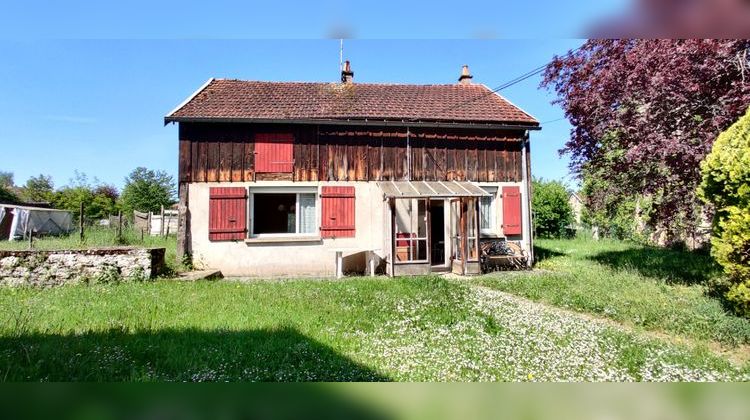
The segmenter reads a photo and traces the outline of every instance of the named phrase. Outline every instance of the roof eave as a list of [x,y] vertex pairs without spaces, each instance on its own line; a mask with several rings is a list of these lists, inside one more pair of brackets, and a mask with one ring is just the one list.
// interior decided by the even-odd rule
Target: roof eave
[[534,120],[536,124],[539,124],[539,121],[533,116],[528,112],[523,109],[505,97],[498,93],[498,91],[491,89],[487,86],[485,84],[481,84],[482,86],[493,94],[500,98],[502,100],[506,102],[526,115],[530,118]]
[[280,124],[308,124],[333,125],[378,126],[409,127],[455,128],[497,129],[516,130],[542,130],[538,123],[527,123],[515,122],[509,123],[495,122],[450,122],[428,121],[386,120],[380,120],[368,119],[364,120],[356,119],[273,119],[247,118],[235,118],[225,117],[221,118],[205,117],[175,117],[167,115],[164,120],[165,124],[176,122],[202,122],[225,123],[257,123]]
[[178,105],[165,116],[165,126],[168,122],[167,119],[169,118],[195,98],[196,96],[212,83],[216,78],[210,78],[193,93],[182,102]]

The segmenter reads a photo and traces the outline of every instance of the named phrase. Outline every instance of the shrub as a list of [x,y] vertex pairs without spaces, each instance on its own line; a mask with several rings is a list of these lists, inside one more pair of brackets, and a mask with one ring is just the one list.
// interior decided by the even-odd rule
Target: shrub
[[712,254],[730,278],[725,296],[740,314],[750,317],[750,108],[745,115],[720,135],[715,142],[711,152],[701,164],[703,178],[699,190],[700,197],[705,201],[712,204],[715,209],[712,243]]
[[75,220],[79,217],[80,207],[81,202],[85,204],[84,213],[85,218],[89,220],[96,220],[106,218],[110,215],[117,213],[117,207],[116,203],[118,198],[116,189],[112,186],[101,183],[94,177],[93,184],[85,174],[76,171],[75,176],[70,185],[65,186],[56,191],[52,196],[52,201],[55,208],[64,209],[71,211]]
[[572,212],[569,202],[569,195],[565,186],[560,181],[546,181],[542,179],[534,179],[533,184],[532,209],[534,213],[534,226],[537,235],[543,237],[560,237],[565,236],[567,227],[571,224],[573,219]]

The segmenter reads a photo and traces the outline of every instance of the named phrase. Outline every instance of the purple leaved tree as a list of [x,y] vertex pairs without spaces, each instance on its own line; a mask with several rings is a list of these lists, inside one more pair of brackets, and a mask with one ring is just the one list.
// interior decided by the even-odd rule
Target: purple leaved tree
[[[750,103],[750,40],[589,40],[582,47],[562,56],[556,56],[546,68],[541,86],[556,91],[558,99],[553,102],[562,107],[572,127],[570,138],[560,152],[571,154],[571,171],[580,176],[589,173],[596,173],[606,187],[608,199],[619,197],[647,196],[653,199],[651,223],[666,228],[673,234],[696,225],[699,206],[696,189],[701,179],[699,163],[709,152],[715,138],[742,115]],[[596,197],[590,205],[596,207]]]

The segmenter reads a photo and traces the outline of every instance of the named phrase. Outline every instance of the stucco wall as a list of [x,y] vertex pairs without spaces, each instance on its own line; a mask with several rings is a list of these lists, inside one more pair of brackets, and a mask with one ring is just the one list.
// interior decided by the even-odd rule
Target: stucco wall
[[[327,277],[335,275],[335,260],[337,251],[342,251],[344,258],[344,271],[365,268],[362,252],[373,251],[382,258],[389,259],[389,231],[390,215],[381,190],[375,182],[306,182],[265,181],[254,183],[189,183],[190,250],[195,267],[218,269],[226,276],[272,277]],[[208,241],[209,201],[209,191],[211,187],[228,186],[257,188],[278,187],[296,188],[309,187],[318,188],[325,185],[346,186],[355,186],[355,238],[320,239],[305,242],[285,241],[270,242],[222,241]],[[524,195],[522,212],[524,235],[508,239],[521,240],[524,248],[528,248],[528,212]],[[495,208],[497,233],[501,235],[502,203],[497,199]],[[482,186],[494,186],[500,188],[506,185],[522,186],[520,183],[478,183]],[[446,205],[446,222],[449,222],[449,206]],[[320,220],[320,201],[317,201],[318,221]],[[446,239],[448,234],[446,223]]]
[[164,266],[165,248],[139,248],[119,247],[79,250],[44,251],[40,250],[0,251],[0,285],[13,286],[52,286],[86,281],[95,282],[105,282],[119,280],[138,280],[150,278],[160,273]]
[[[357,182],[301,182],[265,181],[256,183],[194,183],[189,185],[189,208],[191,232],[190,247],[194,265],[199,268],[212,268],[221,270],[224,276],[249,276],[254,277],[271,276],[310,277],[335,275],[336,251],[342,251],[344,258],[344,270],[364,269],[364,263],[360,253],[366,251],[373,251],[383,257],[384,207],[382,193],[375,183]],[[230,185],[234,187],[289,187],[298,188],[311,187],[318,188],[325,185],[346,186],[355,186],[355,238],[344,238],[318,239],[314,241],[298,242],[291,240],[276,242],[208,241],[209,201],[209,188]],[[317,204],[318,222],[320,219],[320,200]]]

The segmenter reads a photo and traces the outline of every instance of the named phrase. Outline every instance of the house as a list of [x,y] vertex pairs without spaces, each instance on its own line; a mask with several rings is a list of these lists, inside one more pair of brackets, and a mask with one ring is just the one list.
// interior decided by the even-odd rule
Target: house
[[571,192],[569,195],[569,205],[571,209],[574,219],[575,227],[578,228],[582,225],[582,213],[585,205],[582,199],[579,194],[575,192]]
[[190,254],[196,267],[220,269],[227,276],[329,276],[341,272],[379,268],[391,276],[450,271],[460,274],[475,274],[480,272],[480,241],[491,238],[513,242],[522,251],[525,263],[531,265],[532,249],[529,190],[530,177],[529,132],[540,128],[537,120],[485,86],[474,83],[466,65],[457,84],[428,85],[355,83],[349,62],[345,62],[340,83],[271,82],[211,79],[165,117],[165,123],[179,123],[179,171],[180,227],[178,251]]

